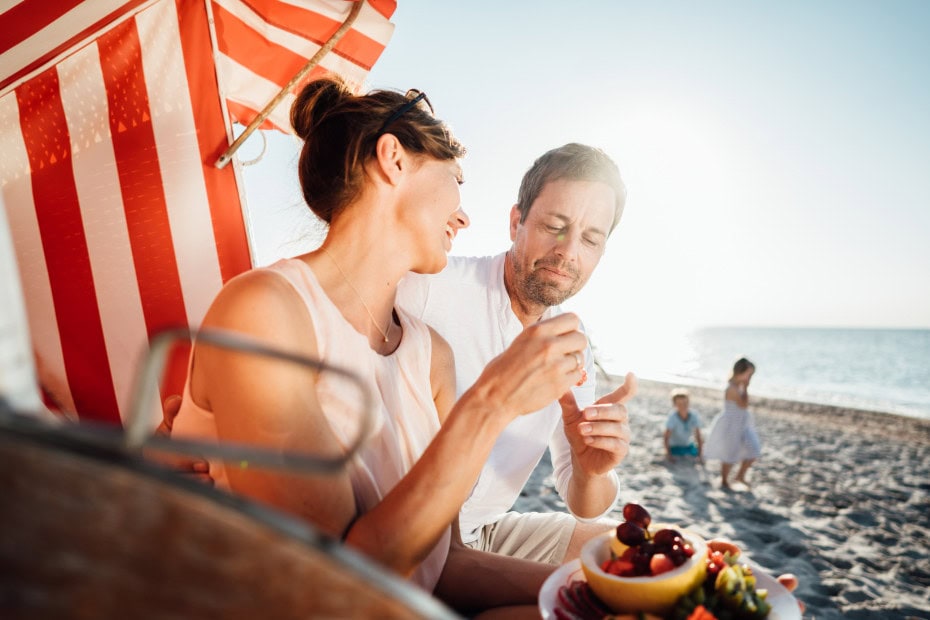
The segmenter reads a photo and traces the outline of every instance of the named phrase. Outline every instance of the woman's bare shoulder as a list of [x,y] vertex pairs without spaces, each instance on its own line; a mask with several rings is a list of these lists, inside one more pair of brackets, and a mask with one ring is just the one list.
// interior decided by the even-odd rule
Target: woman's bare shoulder
[[203,328],[229,330],[256,338],[274,347],[289,350],[297,349],[306,354],[314,354],[316,346],[312,318],[298,292],[282,275],[267,269],[255,269],[239,275],[229,281],[217,296],[208,311],[202,323]]
[[282,319],[299,307],[300,299],[293,287],[280,274],[268,269],[254,269],[238,275],[227,282],[212,303],[204,322],[205,324],[250,321],[264,316],[268,319],[261,322],[266,323],[274,319]]

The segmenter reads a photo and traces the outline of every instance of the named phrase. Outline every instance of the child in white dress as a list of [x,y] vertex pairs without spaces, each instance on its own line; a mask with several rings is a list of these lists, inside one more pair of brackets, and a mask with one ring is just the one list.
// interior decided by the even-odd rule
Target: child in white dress
[[721,487],[730,490],[729,475],[734,464],[741,463],[735,480],[749,487],[746,477],[749,468],[761,453],[761,445],[750,413],[747,408],[749,400],[747,388],[756,367],[747,358],[740,358],[735,364],[725,393],[724,412],[713,421],[705,444],[704,457],[721,461]]

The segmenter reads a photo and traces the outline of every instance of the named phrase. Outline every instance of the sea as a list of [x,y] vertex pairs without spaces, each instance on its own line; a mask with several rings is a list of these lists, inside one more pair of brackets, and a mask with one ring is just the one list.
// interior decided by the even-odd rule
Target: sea
[[673,334],[589,334],[597,360],[608,373],[621,375],[631,370],[643,378],[694,386],[724,388],[735,361],[741,357],[750,359],[757,367],[750,386],[750,394],[769,397],[863,409],[930,419],[930,329],[704,327]]

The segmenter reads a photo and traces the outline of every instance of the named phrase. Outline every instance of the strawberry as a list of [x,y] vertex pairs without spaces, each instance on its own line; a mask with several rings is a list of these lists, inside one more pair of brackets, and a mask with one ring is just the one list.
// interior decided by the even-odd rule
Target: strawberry
[[715,616],[706,608],[702,605],[698,605],[688,617],[687,620],[717,620]]
[[724,554],[718,551],[712,551],[707,558],[707,572],[711,575],[716,575],[724,567],[728,566]]
[[601,569],[606,573],[621,576],[632,576],[634,573],[634,566],[633,562],[622,558],[616,558],[605,562]]

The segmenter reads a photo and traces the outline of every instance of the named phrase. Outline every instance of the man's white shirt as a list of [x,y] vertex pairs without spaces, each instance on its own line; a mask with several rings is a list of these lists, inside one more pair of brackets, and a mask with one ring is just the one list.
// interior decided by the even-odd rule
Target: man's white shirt
[[[503,272],[505,253],[490,257],[449,257],[449,263],[441,273],[431,275],[409,274],[399,285],[397,303],[433,327],[451,346],[455,358],[457,398],[474,383],[487,364],[506,349],[523,330],[523,326],[514,313],[504,283]],[[570,446],[564,433],[559,402],[555,401],[539,411],[519,417],[508,425],[497,441],[460,513],[460,525],[463,542],[474,542],[481,526],[495,522],[510,510],[548,446],[550,451],[556,488],[564,499],[572,471]],[[596,376],[592,352],[588,346],[584,354],[587,379],[580,387],[572,388],[578,406],[582,409],[595,401]],[[549,318],[563,312],[556,306],[548,309],[542,318]],[[616,473],[610,472],[619,491]],[[613,503],[598,518],[613,509]]]

